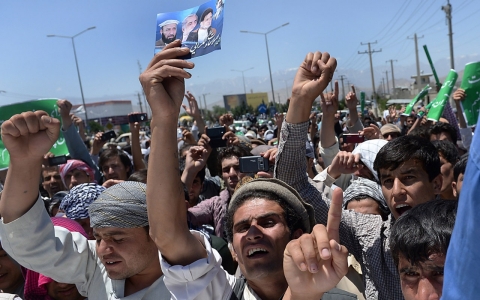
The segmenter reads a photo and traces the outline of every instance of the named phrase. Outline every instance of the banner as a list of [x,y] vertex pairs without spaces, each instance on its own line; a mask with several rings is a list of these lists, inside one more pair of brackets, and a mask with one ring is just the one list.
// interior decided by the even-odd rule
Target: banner
[[438,121],[441,116],[442,116],[445,105],[448,102],[454,86],[458,78],[458,73],[454,70],[450,70],[450,71],[436,98],[432,101],[432,105],[430,110],[427,115],[428,120]]
[[159,52],[168,44],[179,38],[182,42],[182,47],[186,47],[190,48],[190,56],[185,58],[195,57],[207,54],[213,51],[221,49],[221,38],[223,27],[224,5],[225,0],[212,0],[201,5],[186,10],[173,12],[161,13],[157,14],[155,53]]
[[411,113],[413,109],[415,104],[426,96],[431,88],[428,84],[420,91],[420,92],[407,106],[404,113],[401,114],[408,117]]
[[462,81],[460,88],[465,89],[466,98],[462,102],[462,106],[467,120],[468,126],[472,126],[476,124],[478,119],[480,107],[480,62],[475,62],[466,64]]
[[361,91],[360,94],[360,99],[361,113],[363,117],[365,114],[364,110],[365,108],[365,96],[366,98],[365,92]]
[[[28,111],[33,111],[42,110],[48,113],[52,117],[59,119],[61,123],[61,117],[58,111],[57,103],[58,99],[40,99],[0,107],[0,125],[14,115],[17,114]],[[68,154],[68,149],[65,143],[65,140],[61,131],[58,139],[50,151],[56,156]],[[2,141],[0,139],[0,170],[8,168],[9,164],[9,160],[10,156]]]

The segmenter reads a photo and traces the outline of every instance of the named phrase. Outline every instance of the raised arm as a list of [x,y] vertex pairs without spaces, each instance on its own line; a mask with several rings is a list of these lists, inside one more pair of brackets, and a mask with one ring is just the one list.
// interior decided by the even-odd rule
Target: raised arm
[[351,85],[351,91],[346,95],[346,99],[345,100],[347,108],[348,108],[350,117],[347,124],[348,127],[352,127],[356,125],[359,118],[358,119],[358,115],[357,106],[358,100],[356,96],[356,93],[354,85]]
[[88,164],[95,172],[95,180],[100,183],[102,175],[95,162],[94,162],[87,149],[80,134],[73,125],[73,119],[70,113],[72,105],[68,100],[58,100],[57,105],[59,109],[62,121],[62,130],[65,140],[68,149],[71,157],[75,159],[81,160]]
[[8,223],[13,221],[25,214],[33,205],[36,201],[38,197],[38,189],[40,178],[42,163],[44,154],[49,151],[58,138],[60,129],[60,123],[57,119],[49,117],[47,113],[43,111],[38,111],[34,112],[25,112],[21,114],[12,116],[11,118],[3,123],[1,133],[3,142],[10,155],[10,164],[0,202],[0,214],[3,219],[3,223]]
[[339,228],[341,222],[343,195],[341,189],[336,189],[333,193],[333,197],[328,215],[328,221],[327,226],[321,225],[316,225],[313,229],[312,233],[303,234],[300,238],[290,241],[285,250],[283,263],[285,276],[289,285],[284,300],[303,299],[321,299],[324,293],[335,287],[338,283],[346,274],[348,270],[348,261],[347,263],[348,249],[340,244]]
[[[305,201],[313,205],[315,209],[316,221],[320,223],[326,224],[328,207],[322,199],[321,191],[311,184],[307,175],[306,152],[305,146],[307,138],[308,120],[312,103],[328,84],[336,65],[335,59],[330,57],[327,53],[322,54],[318,51],[314,57],[313,53],[308,54],[298,71],[294,83],[290,105],[287,113],[286,120],[282,126],[274,176],[290,185],[297,190]],[[312,65],[314,60],[316,69],[314,75]]]
[[198,140],[200,136],[204,133],[205,123],[201,115],[200,109],[199,109],[197,101],[193,95],[190,91],[187,91],[185,95],[186,100],[187,99],[189,106],[187,107],[188,106],[182,104],[182,106],[187,113],[189,115],[195,119],[199,132],[199,136],[195,137],[195,140]]
[[[145,164],[141,150],[140,141],[140,126],[138,122],[134,122],[136,123],[129,123],[129,125],[131,133],[131,150],[135,171],[141,170],[146,168]],[[132,112],[129,116],[133,114],[136,114]]]
[[178,39],[168,45],[154,57],[146,69],[139,77],[152,111],[151,130],[152,134],[149,164],[156,167],[149,169],[147,182],[156,183],[147,185],[147,207],[150,224],[150,234],[165,260],[172,265],[187,265],[202,258],[206,257],[206,251],[203,245],[188,231],[184,194],[179,172],[177,141],[177,121],[185,90],[184,78],[190,78],[191,74],[183,69],[193,69],[194,64],[178,58],[189,53],[189,48],[180,48],[181,44]]

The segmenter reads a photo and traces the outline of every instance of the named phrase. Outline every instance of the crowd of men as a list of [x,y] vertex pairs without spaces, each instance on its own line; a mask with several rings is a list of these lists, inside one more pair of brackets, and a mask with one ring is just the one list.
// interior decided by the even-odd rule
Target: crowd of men
[[[173,41],[154,57],[139,79],[151,108],[150,138],[142,140],[139,123],[130,123],[130,145],[121,148],[104,140],[100,131],[88,144],[81,120],[71,114],[71,102],[58,100],[61,122],[42,111],[26,112],[13,116],[2,124],[2,141],[10,154],[10,163],[0,201],[0,279],[1,299],[369,299],[438,299],[443,296],[447,299],[474,299],[472,279],[456,261],[475,257],[471,250],[459,247],[447,252],[451,240],[476,242],[470,229],[475,219],[474,191],[478,178],[480,140],[466,124],[460,106],[466,94],[460,88],[453,94],[458,114],[435,122],[425,120],[423,106],[405,117],[403,108],[390,107],[388,116],[377,118],[374,111],[357,113],[357,96],[354,86],[344,100],[349,112],[346,116],[339,114],[338,82],[332,91],[326,92],[336,67],[336,59],[325,52],[308,53],[297,71],[287,113],[276,115],[273,122],[237,130],[233,127],[234,116],[227,114],[217,119],[223,130],[221,136],[213,136],[201,116],[194,96],[185,90],[185,80],[191,77],[192,62],[181,59],[190,49],[180,47],[182,41]],[[50,150],[62,130],[69,152],[69,159],[62,165],[49,165]],[[182,106],[195,121],[191,128],[180,126],[178,118]],[[312,103],[321,96],[321,116],[311,112]],[[444,270],[450,271],[449,290],[444,289]],[[473,219],[461,220],[468,211]],[[189,106],[181,105],[185,95]]]

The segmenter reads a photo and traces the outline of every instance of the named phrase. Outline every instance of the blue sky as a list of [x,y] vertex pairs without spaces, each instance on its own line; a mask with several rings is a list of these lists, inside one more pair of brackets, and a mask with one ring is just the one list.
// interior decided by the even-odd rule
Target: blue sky
[[[221,90],[228,80],[234,84],[226,90],[232,93],[243,93],[242,74],[230,70],[253,69],[245,73],[246,80],[268,81],[268,70],[264,37],[260,35],[240,33],[240,30],[265,32],[287,22],[291,24],[267,35],[273,74],[288,73],[286,80],[273,82],[276,89],[290,88],[294,72],[307,52],[317,50],[329,52],[338,59],[339,73],[360,71],[370,78],[368,56],[356,54],[367,49],[361,42],[378,42],[371,48],[383,50],[373,56],[375,66],[390,70],[385,60],[396,59],[395,68],[405,67],[413,75],[416,71],[414,67],[415,57],[413,40],[406,39],[416,33],[423,37],[419,42],[422,63],[427,63],[420,45],[427,44],[435,61],[449,57],[447,27],[441,6],[447,3],[443,0],[366,0],[362,1],[346,0],[327,1],[309,0],[286,1],[282,0],[226,0],[222,44],[222,50],[194,59],[196,66],[187,85],[195,94],[208,93],[207,102],[221,101]],[[80,104],[81,98],[71,42],[67,39],[47,38],[48,34],[71,36],[91,26],[96,26],[95,30],[88,31],[75,39],[85,99],[90,102],[112,99],[136,101],[136,94],[140,89],[137,59],[144,69],[153,55],[157,13],[182,10],[202,4],[205,0],[143,1],[108,0],[96,1],[63,1],[6,0],[0,2],[0,92],[0,106],[41,97],[65,98]],[[480,61],[480,0],[452,0],[455,58],[466,57]],[[456,66],[457,71],[464,66]]]

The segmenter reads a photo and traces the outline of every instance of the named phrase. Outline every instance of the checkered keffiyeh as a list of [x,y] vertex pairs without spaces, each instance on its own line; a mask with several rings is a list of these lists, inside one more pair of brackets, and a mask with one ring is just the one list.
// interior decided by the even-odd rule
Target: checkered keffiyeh
[[92,228],[104,228],[108,227],[127,228],[136,228],[148,226],[148,221],[146,199],[146,184],[140,182],[124,181],[105,190],[89,207],[90,223]]
[[94,183],[85,183],[73,187],[70,191],[62,200],[59,208],[64,211],[68,219],[84,219],[89,217],[88,208],[91,203],[95,201],[100,194],[106,189],[101,186]]
[[369,140],[359,144],[352,152],[354,154],[360,153],[361,157],[360,158],[364,165],[367,166],[374,176],[378,183],[378,177],[377,173],[374,169],[373,166],[376,156],[380,150],[388,141],[381,139],[375,139],[373,140]]
[[381,211],[387,215],[390,213],[389,209],[387,205],[381,189],[381,186],[377,183],[371,180],[361,177],[357,179],[352,181],[348,188],[344,191],[344,195],[343,204],[345,209],[350,201],[361,196],[368,197],[376,201],[379,205]]
[[[391,213],[386,221],[382,221],[382,216],[362,214],[353,211],[343,210],[339,229],[340,241],[357,260],[361,265],[366,290],[365,294],[367,299],[391,300],[403,300],[398,272],[394,260],[390,253],[389,243],[390,229],[394,222]],[[305,202],[311,204],[315,210],[315,218],[318,223],[326,225],[330,201],[323,193],[323,189],[318,189],[323,183],[317,183],[309,179],[306,173],[305,145],[307,132],[309,123],[291,124],[284,121],[281,131],[279,147],[276,160],[275,177],[287,183],[297,190]]]

